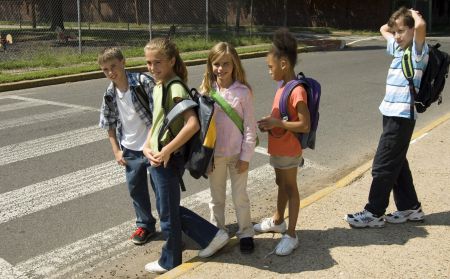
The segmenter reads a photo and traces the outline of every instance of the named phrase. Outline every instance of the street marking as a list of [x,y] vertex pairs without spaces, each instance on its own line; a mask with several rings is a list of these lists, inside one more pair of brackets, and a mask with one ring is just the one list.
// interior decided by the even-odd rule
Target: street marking
[[[323,170],[329,170],[329,168],[318,164],[306,158],[304,158],[304,164],[300,169],[302,170],[312,168],[312,169]],[[266,148],[258,146],[258,147],[255,148],[255,152],[266,156],[270,156],[269,152],[268,154]]]
[[40,122],[48,121],[57,119],[64,118],[73,114],[78,113],[82,113],[79,108],[70,108],[68,109],[60,110],[55,112],[45,113],[36,115],[28,116],[0,121],[0,130],[3,129],[21,126],[33,124]]
[[0,158],[0,166],[44,155],[90,143],[106,139],[106,131],[101,129],[97,126],[91,126],[89,127],[70,131],[50,136],[6,146],[0,148],[0,154],[3,154]]
[[79,110],[92,111],[100,112],[100,109],[86,106],[72,104],[60,102],[51,101],[33,98],[26,97],[20,96],[7,96],[8,98],[13,99],[25,101],[27,101],[44,105],[52,105],[65,107],[79,109]]
[[[124,240],[135,225],[135,220],[133,219],[112,228],[43,254],[19,263],[13,268],[26,275],[26,278],[64,278],[68,273],[88,271],[93,269],[97,266],[107,263],[112,257],[118,258],[122,255],[138,248],[128,240]],[[252,195],[272,189],[274,186],[266,181],[273,180],[273,169],[270,165],[266,164],[250,171],[248,183],[248,194]],[[206,189],[182,199],[181,204],[186,207],[194,211],[200,208],[205,209],[210,199],[210,190]],[[110,174],[100,174],[98,173],[94,175],[98,175],[108,176]],[[0,265],[0,274],[2,274],[3,267]],[[27,192],[31,197],[36,194]],[[0,212],[3,212],[2,206],[0,204]],[[156,210],[152,213],[157,216]],[[0,196],[0,202],[4,197]],[[62,189],[62,192],[67,191]]]
[[410,146],[411,145],[415,143],[421,139],[428,135],[428,133],[425,133],[421,135],[415,139],[410,142]]
[[23,274],[22,274],[15,269],[12,265],[2,258],[0,258],[0,278],[5,279],[15,279],[23,276]]
[[42,104],[41,103],[33,102],[26,102],[21,101],[23,102],[18,102],[10,104],[0,105],[0,112],[6,112],[8,111],[19,110],[34,107],[38,106],[42,106]]
[[356,40],[348,43],[346,44],[347,46],[357,43],[364,41],[366,41],[378,39],[380,38],[379,36],[375,36],[373,37],[365,38]]
[[15,190],[0,194],[0,224],[59,204],[120,184],[125,182],[124,168],[120,166],[115,162],[109,162],[98,165],[31,185]]

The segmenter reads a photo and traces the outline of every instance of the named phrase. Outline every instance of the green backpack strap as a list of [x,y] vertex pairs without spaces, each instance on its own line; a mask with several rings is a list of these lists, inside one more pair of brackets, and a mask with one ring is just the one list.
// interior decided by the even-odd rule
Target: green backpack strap
[[[228,116],[234,123],[241,132],[243,135],[244,133],[244,129],[243,120],[239,115],[231,106],[216,90],[212,90],[210,93],[211,98],[217,103]],[[259,144],[259,139],[257,135],[256,140],[256,146],[260,145]]]
[[413,66],[412,59],[411,47],[408,47],[404,52],[401,62],[402,66],[402,71],[405,77],[408,81],[411,98],[410,109],[410,119],[413,120],[414,118],[414,114],[415,98],[416,92],[413,80],[414,74],[414,70]]

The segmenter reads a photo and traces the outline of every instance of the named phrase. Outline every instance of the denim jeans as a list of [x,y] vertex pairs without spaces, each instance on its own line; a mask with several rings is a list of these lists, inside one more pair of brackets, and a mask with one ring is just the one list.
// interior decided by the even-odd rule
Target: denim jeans
[[162,249],[161,256],[158,262],[160,266],[168,270],[174,268],[182,263],[182,232],[198,243],[201,248],[206,248],[218,232],[218,228],[210,223],[206,220],[188,209],[180,206],[180,178],[184,172],[183,159],[179,156],[172,154],[169,164],[165,169],[163,166],[153,167],[150,168],[151,174],[155,189],[155,195],[158,199],[157,204],[157,209],[159,213],[161,230],[166,241]]
[[373,178],[369,194],[369,201],[364,208],[372,213],[380,216],[384,215],[386,209],[389,203],[390,192],[393,191],[394,199],[397,209],[401,211],[411,209],[417,206],[420,206],[415,189],[412,176],[406,156],[416,121],[405,118],[383,116],[383,130],[374,159],[372,169],[372,176]]
[[142,151],[135,151],[123,148],[123,158],[127,161],[126,170],[126,179],[130,196],[133,204],[136,216],[136,226],[144,228],[151,232],[155,232],[155,227],[156,221],[152,214],[148,187],[147,170],[149,166],[148,159],[143,155]]

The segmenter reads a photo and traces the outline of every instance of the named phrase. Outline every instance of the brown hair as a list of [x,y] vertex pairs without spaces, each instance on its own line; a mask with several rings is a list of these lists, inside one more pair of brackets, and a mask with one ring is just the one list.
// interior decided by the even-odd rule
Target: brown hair
[[216,77],[213,72],[212,65],[215,60],[219,59],[222,55],[227,54],[231,55],[233,66],[232,78],[234,82],[236,80],[245,85],[250,89],[251,88],[246,79],[246,74],[236,50],[232,45],[226,42],[219,42],[210,50],[207,61],[206,65],[206,69],[202,83],[200,87],[200,91],[204,94],[208,94],[212,88],[212,83],[216,81]]
[[398,19],[402,19],[404,25],[408,26],[410,28],[414,28],[415,24],[415,22],[411,12],[408,8],[404,7],[402,7],[400,8],[392,14],[388,22],[388,26],[392,29],[396,24],[395,21]]
[[148,42],[144,48],[144,51],[149,51],[156,50],[169,59],[175,58],[175,63],[173,69],[176,75],[179,76],[184,83],[187,83],[187,79],[188,75],[186,66],[181,57],[178,49],[176,45],[170,39],[158,37]]
[[118,47],[108,47],[104,49],[98,54],[98,64],[101,65],[113,59],[117,59],[121,61],[124,60],[124,57],[121,51]]

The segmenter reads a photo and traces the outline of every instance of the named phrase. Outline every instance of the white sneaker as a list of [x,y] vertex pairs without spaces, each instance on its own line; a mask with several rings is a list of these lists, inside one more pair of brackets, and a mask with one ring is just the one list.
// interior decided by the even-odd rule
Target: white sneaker
[[211,256],[226,245],[228,243],[229,239],[228,233],[224,230],[220,229],[212,240],[207,247],[199,251],[199,252],[198,256],[202,258],[206,258]]
[[344,218],[345,221],[349,223],[351,227],[357,228],[374,227],[380,228],[385,226],[385,220],[381,217],[377,217],[370,212],[366,210],[353,214],[347,214]]
[[157,261],[151,262],[145,265],[144,269],[149,272],[151,273],[162,274],[167,272],[169,270],[167,270],[159,265],[158,260]]
[[297,236],[294,238],[288,235],[289,234],[284,234],[281,240],[278,244],[275,249],[275,253],[280,256],[285,256],[290,254],[298,247],[299,243]]
[[285,233],[287,229],[286,223],[284,220],[281,224],[277,225],[275,223],[273,219],[271,218],[263,218],[260,223],[254,225],[254,229],[255,231],[263,233],[270,232]]
[[396,211],[392,213],[385,215],[385,220],[389,223],[395,223],[393,224],[403,223],[407,221],[423,221],[425,215],[420,206],[419,208],[415,209],[400,211]]

